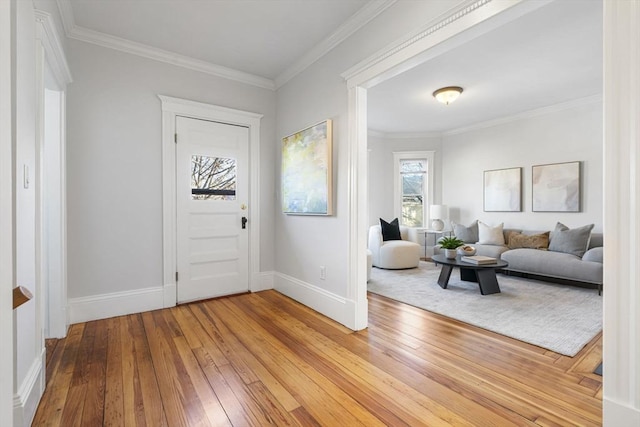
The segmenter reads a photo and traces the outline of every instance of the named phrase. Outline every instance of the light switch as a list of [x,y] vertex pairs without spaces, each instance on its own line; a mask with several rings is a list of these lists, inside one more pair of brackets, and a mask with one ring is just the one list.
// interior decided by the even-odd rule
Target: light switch
[[24,172],[23,179],[23,184],[25,189],[28,189],[29,187],[29,169],[28,165],[24,165],[23,168]]

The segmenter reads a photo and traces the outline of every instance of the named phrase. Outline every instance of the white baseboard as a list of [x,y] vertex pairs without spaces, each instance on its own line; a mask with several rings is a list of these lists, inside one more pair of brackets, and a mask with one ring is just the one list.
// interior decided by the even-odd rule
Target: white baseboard
[[253,292],[257,292],[267,290],[274,289],[274,277],[275,273],[272,271],[267,272],[261,272],[256,275],[250,290]]
[[174,307],[177,303],[177,286],[174,282],[169,284],[165,284],[163,290],[163,300],[164,308]]
[[274,289],[283,294],[350,328],[354,330],[353,318],[354,306],[354,302],[350,300],[332,293],[316,286],[284,274],[275,272],[274,275]]
[[27,427],[31,425],[39,403],[44,391],[45,385],[46,359],[46,349],[43,348],[40,356],[35,359],[24,380],[18,389],[18,393],[14,395],[13,412],[14,426],[22,426]]
[[130,314],[160,309],[164,308],[165,288],[162,287],[139,289],[131,291],[118,292],[87,297],[74,298],[69,300],[70,323],[72,324]]
[[613,401],[606,398],[603,399],[603,427],[636,427],[640,425],[640,410],[637,408],[632,408]]

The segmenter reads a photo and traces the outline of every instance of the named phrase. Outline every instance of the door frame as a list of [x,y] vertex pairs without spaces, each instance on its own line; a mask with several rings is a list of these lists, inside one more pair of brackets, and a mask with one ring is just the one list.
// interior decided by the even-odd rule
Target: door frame
[[260,261],[260,195],[259,188],[260,166],[260,123],[263,115],[169,96],[159,95],[162,105],[162,180],[163,202],[163,303],[165,308],[175,306],[177,302],[177,229],[176,156],[176,117],[179,116],[247,127],[249,131],[249,207],[248,214],[250,222],[249,231],[249,291],[253,292],[263,289],[259,283]]
[[14,174],[14,153],[15,89],[12,85],[15,69],[15,64],[12,57],[12,46],[15,46],[14,24],[12,17],[15,17],[14,1],[1,1],[0,6],[0,91],[3,95],[0,99],[0,234],[9,238],[0,239],[0,341],[4,347],[0,354],[0,414],[7,425],[13,425],[13,412],[15,357],[14,332],[14,317],[12,305],[12,291],[14,284],[15,261],[14,256],[15,246],[14,223],[14,192],[13,188]]
[[[73,80],[51,13],[35,9],[36,33],[36,65],[37,89],[36,109],[36,223],[36,291],[40,298],[40,327],[46,326],[47,338],[65,338],[69,322],[67,304],[67,238],[66,185],[66,88]],[[49,273],[49,255],[52,247],[48,245],[46,235],[50,230],[45,224],[45,206],[52,200],[50,194],[45,189],[44,169],[51,160],[45,154],[45,89],[54,90],[60,94],[59,115],[60,126],[58,138],[58,144],[55,148],[59,155],[59,163],[55,166],[59,172],[59,181],[58,196],[54,203],[58,206],[59,221],[54,225],[60,238],[59,244],[55,245],[57,274],[54,278]],[[46,74],[50,76],[51,82],[47,83]]]

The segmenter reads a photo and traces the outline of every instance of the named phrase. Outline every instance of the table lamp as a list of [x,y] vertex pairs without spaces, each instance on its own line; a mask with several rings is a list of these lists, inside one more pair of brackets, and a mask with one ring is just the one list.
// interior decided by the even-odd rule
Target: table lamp
[[444,228],[444,223],[442,220],[448,218],[448,207],[445,205],[430,205],[430,209],[431,229],[438,231],[442,231]]

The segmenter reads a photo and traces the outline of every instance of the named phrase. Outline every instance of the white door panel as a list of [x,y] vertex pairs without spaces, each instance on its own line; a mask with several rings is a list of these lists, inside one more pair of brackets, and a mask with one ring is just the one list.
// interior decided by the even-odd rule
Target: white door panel
[[248,129],[244,127],[181,117],[176,118],[177,145],[177,236],[178,246],[177,261],[179,277],[177,288],[178,303],[248,291],[248,229],[242,229],[242,216],[248,217]]

